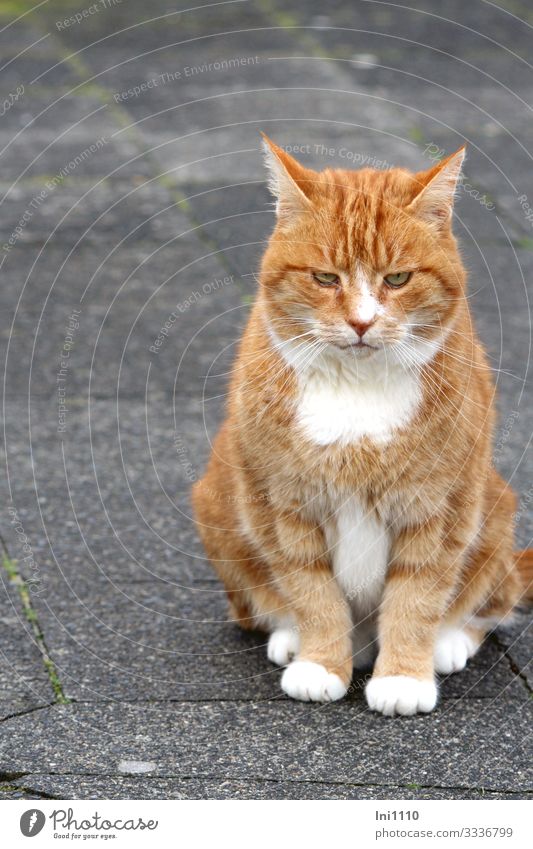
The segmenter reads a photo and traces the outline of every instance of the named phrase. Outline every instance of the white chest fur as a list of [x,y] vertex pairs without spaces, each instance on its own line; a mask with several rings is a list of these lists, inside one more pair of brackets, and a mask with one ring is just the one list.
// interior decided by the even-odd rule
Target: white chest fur
[[339,506],[325,527],[326,538],[336,579],[359,618],[363,618],[378,607],[382,595],[389,553],[389,535],[387,529],[374,512],[365,509],[356,494]]
[[[313,359],[302,368],[302,359],[297,348],[279,341],[272,332],[273,340],[286,362],[294,368],[299,389],[296,404],[297,424],[309,440],[319,445],[354,443],[366,436],[379,444],[387,443],[398,429],[407,426],[416,413],[422,399],[422,386],[415,370],[409,370],[387,358],[383,351],[369,357],[350,356],[343,352],[332,351]],[[354,624],[360,624],[359,631],[372,626],[372,614],[379,606],[382,597],[389,556],[390,541],[388,528],[374,511],[368,511],[356,493],[347,499],[326,508],[331,515],[324,528],[334,573],[354,612]],[[365,635],[361,644],[367,648]]]
[[307,438],[319,445],[327,445],[337,442],[348,443],[355,442],[366,436],[378,443],[384,444],[392,438],[396,429],[407,425],[418,408],[422,395],[420,382],[416,375],[401,368],[387,368],[385,363],[368,364],[364,362],[345,365],[334,360],[322,368],[319,364],[298,376],[300,392],[297,408],[297,419]]
[[[290,343],[282,343],[271,330],[272,341],[287,363],[293,367],[298,383],[298,395],[296,401],[296,423],[310,441],[318,445],[355,443],[365,437],[383,445],[392,439],[397,430],[408,425],[415,415],[423,397],[422,384],[415,368],[408,370],[381,351],[368,357],[332,350],[311,359],[305,357],[303,368],[301,351]],[[351,605],[354,615],[355,632],[362,631],[362,650],[371,648],[364,630],[372,629],[373,613],[378,609],[382,597],[389,556],[390,541],[388,528],[374,511],[368,511],[356,493],[335,505],[324,529],[335,577]]]

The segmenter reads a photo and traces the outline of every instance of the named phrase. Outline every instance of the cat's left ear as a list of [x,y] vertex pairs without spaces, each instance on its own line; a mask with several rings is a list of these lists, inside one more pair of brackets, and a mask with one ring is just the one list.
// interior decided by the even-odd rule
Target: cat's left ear
[[269,174],[269,188],[276,199],[276,213],[281,223],[287,221],[303,211],[311,209],[312,203],[308,196],[313,184],[313,175],[316,179],[316,173],[306,168],[281,148],[269,139],[265,134],[261,132],[265,156],[265,161]]
[[461,170],[465,155],[465,145],[456,152],[429,170],[416,175],[417,182],[423,186],[406,209],[437,229],[443,229],[449,225],[453,211],[454,197],[461,174]]

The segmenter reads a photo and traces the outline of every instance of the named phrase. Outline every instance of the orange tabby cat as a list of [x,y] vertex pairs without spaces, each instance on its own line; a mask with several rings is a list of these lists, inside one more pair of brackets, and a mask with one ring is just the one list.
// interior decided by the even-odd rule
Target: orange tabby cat
[[226,419],[216,439],[205,477],[194,486],[193,499],[197,524],[207,552],[227,590],[232,617],[243,627],[268,630],[268,658],[285,669],[280,684],[288,695],[302,700],[329,701],[344,696],[354,667],[375,665],[365,693],[370,708],[388,715],[432,711],[437,701],[436,673],[448,674],[464,668],[490,628],[510,614],[524,592],[532,571],[532,551],[514,554],[512,518],[516,498],[491,465],[494,390],[484,350],[472,325],[467,299],[465,273],[451,229],[453,198],[464,156],[464,148],[429,170],[414,174],[402,169],[313,172],[264,137],[272,189],[277,199],[277,224],[262,261],[260,289],[234,365]]

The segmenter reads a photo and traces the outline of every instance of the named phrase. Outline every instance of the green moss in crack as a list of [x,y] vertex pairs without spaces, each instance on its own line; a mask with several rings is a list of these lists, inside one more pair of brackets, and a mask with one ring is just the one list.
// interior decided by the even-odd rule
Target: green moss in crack
[[18,571],[16,562],[4,554],[2,563],[9,579],[17,588],[26,620],[30,624],[36,644],[40,651],[45,669],[57,703],[64,704],[70,703],[70,699],[64,695],[61,683],[55,666],[48,652],[42,631],[39,624],[37,614],[32,605],[30,592],[26,583]]
[[533,251],[533,238],[529,237],[520,237],[515,243],[517,247],[530,251]]
[[4,555],[3,560],[3,565],[7,573],[10,580],[16,582],[18,578],[18,575],[15,564],[11,559]]
[[66,704],[70,703],[70,699],[64,695],[61,683],[57,671],[53,662],[47,655],[43,660],[57,703]]

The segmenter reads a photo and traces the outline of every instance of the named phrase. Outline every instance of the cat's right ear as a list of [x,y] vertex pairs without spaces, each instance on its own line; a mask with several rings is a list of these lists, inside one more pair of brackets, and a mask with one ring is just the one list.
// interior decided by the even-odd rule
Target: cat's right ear
[[268,138],[265,134],[261,132],[265,156],[265,161],[269,175],[268,185],[271,192],[276,199],[276,212],[278,219],[281,223],[286,222],[297,214],[310,209],[312,205],[308,195],[313,183],[313,172],[302,165]]

